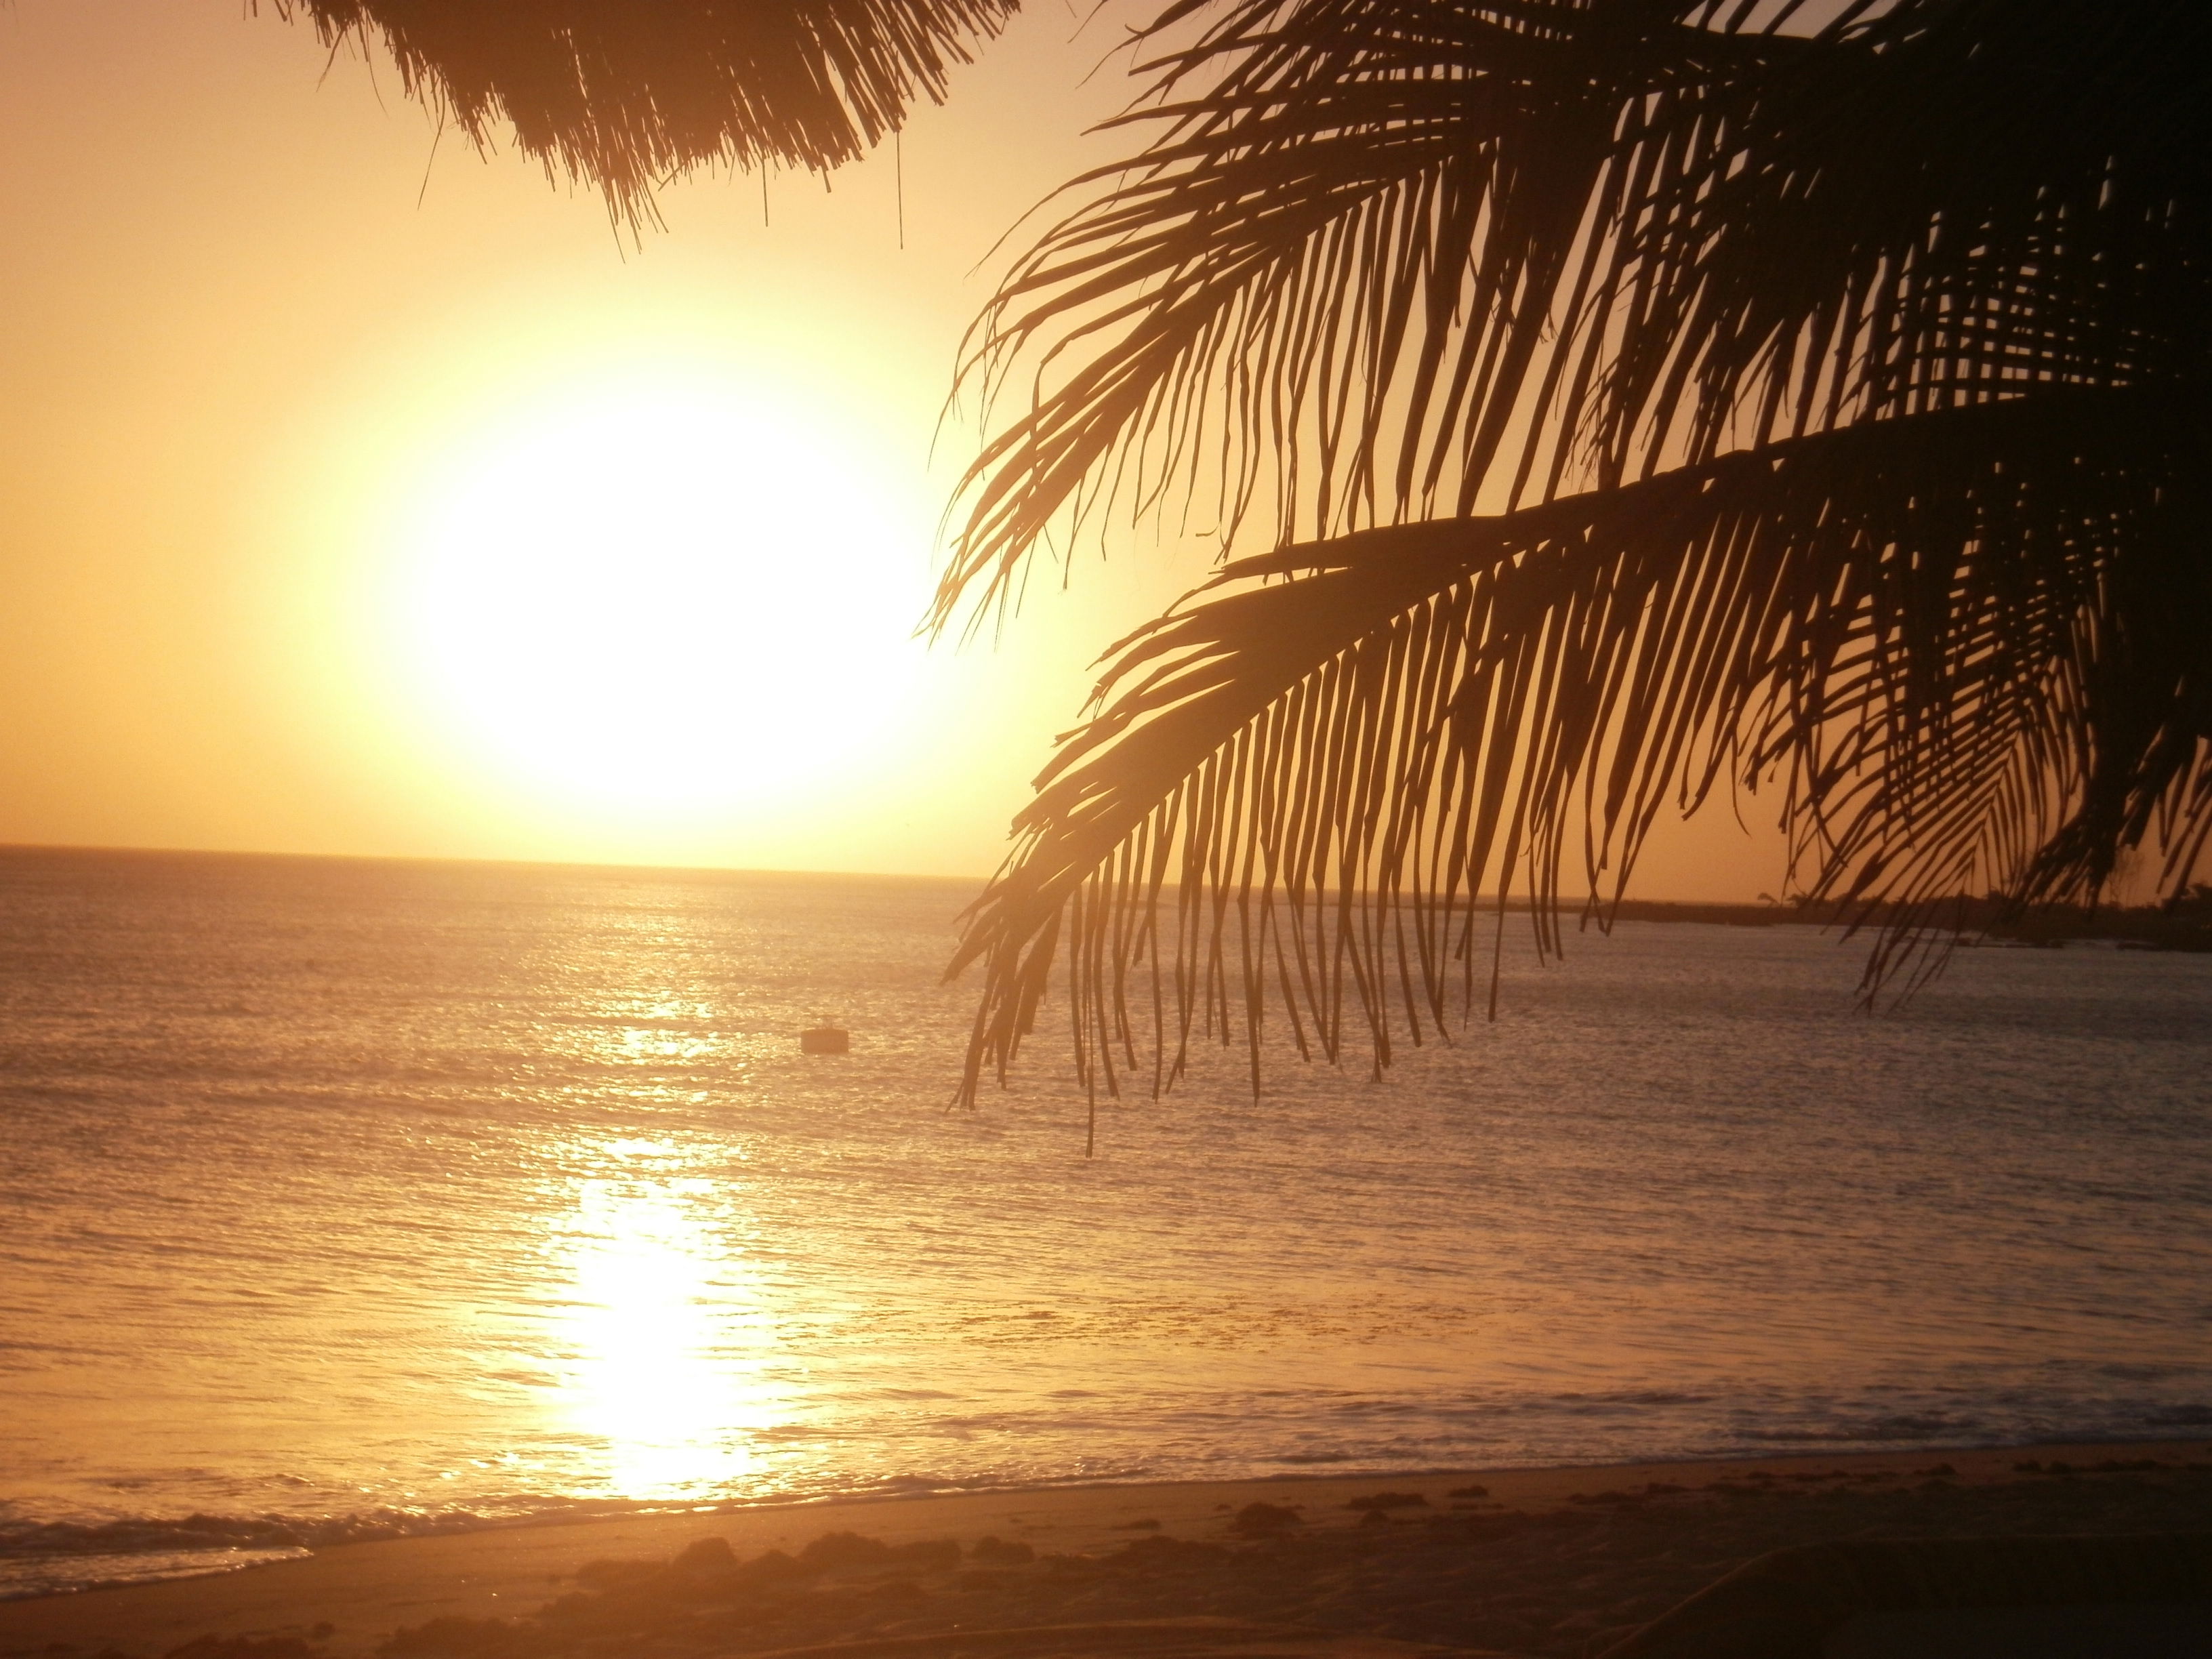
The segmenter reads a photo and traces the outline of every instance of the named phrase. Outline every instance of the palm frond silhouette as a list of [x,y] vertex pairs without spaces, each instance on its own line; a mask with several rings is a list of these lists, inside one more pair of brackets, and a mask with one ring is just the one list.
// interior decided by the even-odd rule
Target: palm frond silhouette
[[[1946,902],[1993,888],[2020,904],[2096,896],[2130,848],[2159,848],[2178,890],[2212,836],[2212,625],[2207,360],[2212,16],[2188,0],[1172,0],[1139,21],[1152,80],[1125,124],[1145,137],[1127,163],[1085,178],[979,320],[962,373],[1001,411],[969,477],[936,620],[995,615],[1058,531],[1176,509],[1221,514],[1230,558],[1215,579],[1111,653],[1093,705],[1042,775],[1006,864],[970,915],[953,965],[984,975],[963,1095],[1011,1064],[1064,957],[1079,1070],[1093,1091],[1171,1082],[1196,1031],[1248,1042],[1256,1085],[1262,1012],[1279,1006],[1307,1053],[1423,1039],[1480,994],[1508,896],[1520,893],[1553,945],[1571,876],[1598,910],[1624,892],[1651,824],[1739,787],[1775,792],[1802,890],[1882,919],[1866,987],[1921,973]],[[657,178],[702,161],[834,167],[890,130],[1018,0],[786,0],[744,5],[558,0],[491,9],[437,0],[276,0],[333,37],[380,31],[410,81],[481,140],[503,118],[531,151],[597,183],[635,220]]]
[[1995,887],[2021,903],[2096,894],[2124,849],[2155,842],[2179,882],[2212,831],[2212,610],[2206,569],[2207,23],[2189,6],[1911,0],[1833,7],[1820,27],[1792,27],[1799,7],[1614,1],[1243,0],[1159,61],[1150,144],[1042,237],[984,319],[966,373],[1017,409],[977,461],[939,613],[1002,602],[1053,526],[1197,495],[1267,543],[1116,650],[1088,721],[1062,743],[957,953],[985,973],[963,1093],[1013,1058],[1064,953],[1081,1073],[1094,1090],[1171,1081],[1194,1030],[1249,1043],[1256,1085],[1261,1012],[1279,1003],[1301,1047],[1337,1057],[1349,1033],[1386,1064],[1396,1026],[1417,1041],[1480,988],[1480,896],[1525,891],[1551,944],[1571,862],[1598,906],[1622,892],[1654,818],[1739,785],[1775,787],[1806,889],[1886,917],[1867,984],[1913,971],[1945,900]]
[[653,188],[675,175],[707,164],[827,170],[856,159],[900,126],[918,98],[941,99],[950,68],[1000,28],[1020,0],[271,0],[279,16],[305,16],[333,47],[352,37],[387,47],[409,91],[439,110],[482,149],[506,136],[550,168],[601,188],[618,220],[635,228],[652,217]]

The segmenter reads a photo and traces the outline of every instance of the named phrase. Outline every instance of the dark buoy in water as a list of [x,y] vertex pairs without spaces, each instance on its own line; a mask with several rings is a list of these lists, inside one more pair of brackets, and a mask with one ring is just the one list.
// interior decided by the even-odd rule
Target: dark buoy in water
[[842,1054],[849,1052],[850,1035],[845,1029],[826,1025],[803,1031],[799,1036],[802,1053],[809,1054]]

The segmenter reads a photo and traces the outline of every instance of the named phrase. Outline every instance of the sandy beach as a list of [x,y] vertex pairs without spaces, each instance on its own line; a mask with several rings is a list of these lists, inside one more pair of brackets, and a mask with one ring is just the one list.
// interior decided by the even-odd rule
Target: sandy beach
[[477,1659],[513,1654],[761,1652],[835,1644],[851,1651],[1215,1650],[1261,1644],[1274,1652],[1419,1648],[1534,1655],[1581,1653],[1635,1628],[1741,1562],[1783,1546],[1848,1538],[2202,1530],[2212,1526],[2212,1446],[2202,1441],[1154,1486],[1116,1486],[678,1513],[356,1544],[234,1573],[0,1604],[0,1656],[162,1656],[198,1638],[201,1655]]

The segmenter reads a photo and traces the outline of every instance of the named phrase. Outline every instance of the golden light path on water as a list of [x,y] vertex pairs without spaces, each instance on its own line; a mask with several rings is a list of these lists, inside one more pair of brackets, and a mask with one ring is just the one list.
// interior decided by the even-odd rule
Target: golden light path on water
[[720,1184],[684,1173],[680,1150],[667,1141],[614,1139],[597,1150],[609,1173],[582,1178],[556,1238],[571,1282],[559,1343],[567,1352],[556,1407],[593,1449],[607,1494],[630,1499],[677,1498],[735,1489],[760,1467],[751,1440],[787,1406],[770,1370],[779,1351],[776,1326],[756,1273],[707,1213]]
[[[1201,1048],[1172,1100],[1111,1108],[1097,1159],[1082,1158],[1083,1103],[1045,1054],[974,1115],[940,1109],[970,994],[939,980],[964,885],[881,878],[15,852],[0,860],[18,948],[0,955],[0,1008],[13,1039],[0,1277],[16,1348],[0,1364],[0,1459],[20,1528],[230,1516],[247,1539],[274,1515],[331,1541],[584,1510],[1237,1476],[1702,1456],[1796,1443],[1825,1450],[2201,1432],[2212,1383],[2204,1345],[2212,958],[2108,951],[1971,951],[1901,1019],[1855,1013],[1856,955],[1809,929],[1623,926],[1554,969],[1508,940],[1504,1018],[1458,1044],[1404,1054],[1386,1088],[1274,1053],[1257,1107],[1239,1053]],[[857,1035],[848,1056],[804,1056],[793,1036],[826,1013]]]

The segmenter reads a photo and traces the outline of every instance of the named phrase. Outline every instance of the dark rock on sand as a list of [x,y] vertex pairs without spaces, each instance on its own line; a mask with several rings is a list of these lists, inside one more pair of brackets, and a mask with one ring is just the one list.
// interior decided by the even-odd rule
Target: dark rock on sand
[[1257,1539],[1273,1537],[1304,1524],[1304,1518],[1294,1507],[1286,1507],[1261,1501],[1256,1501],[1247,1504],[1235,1515],[1230,1524],[1231,1532],[1241,1538]]

